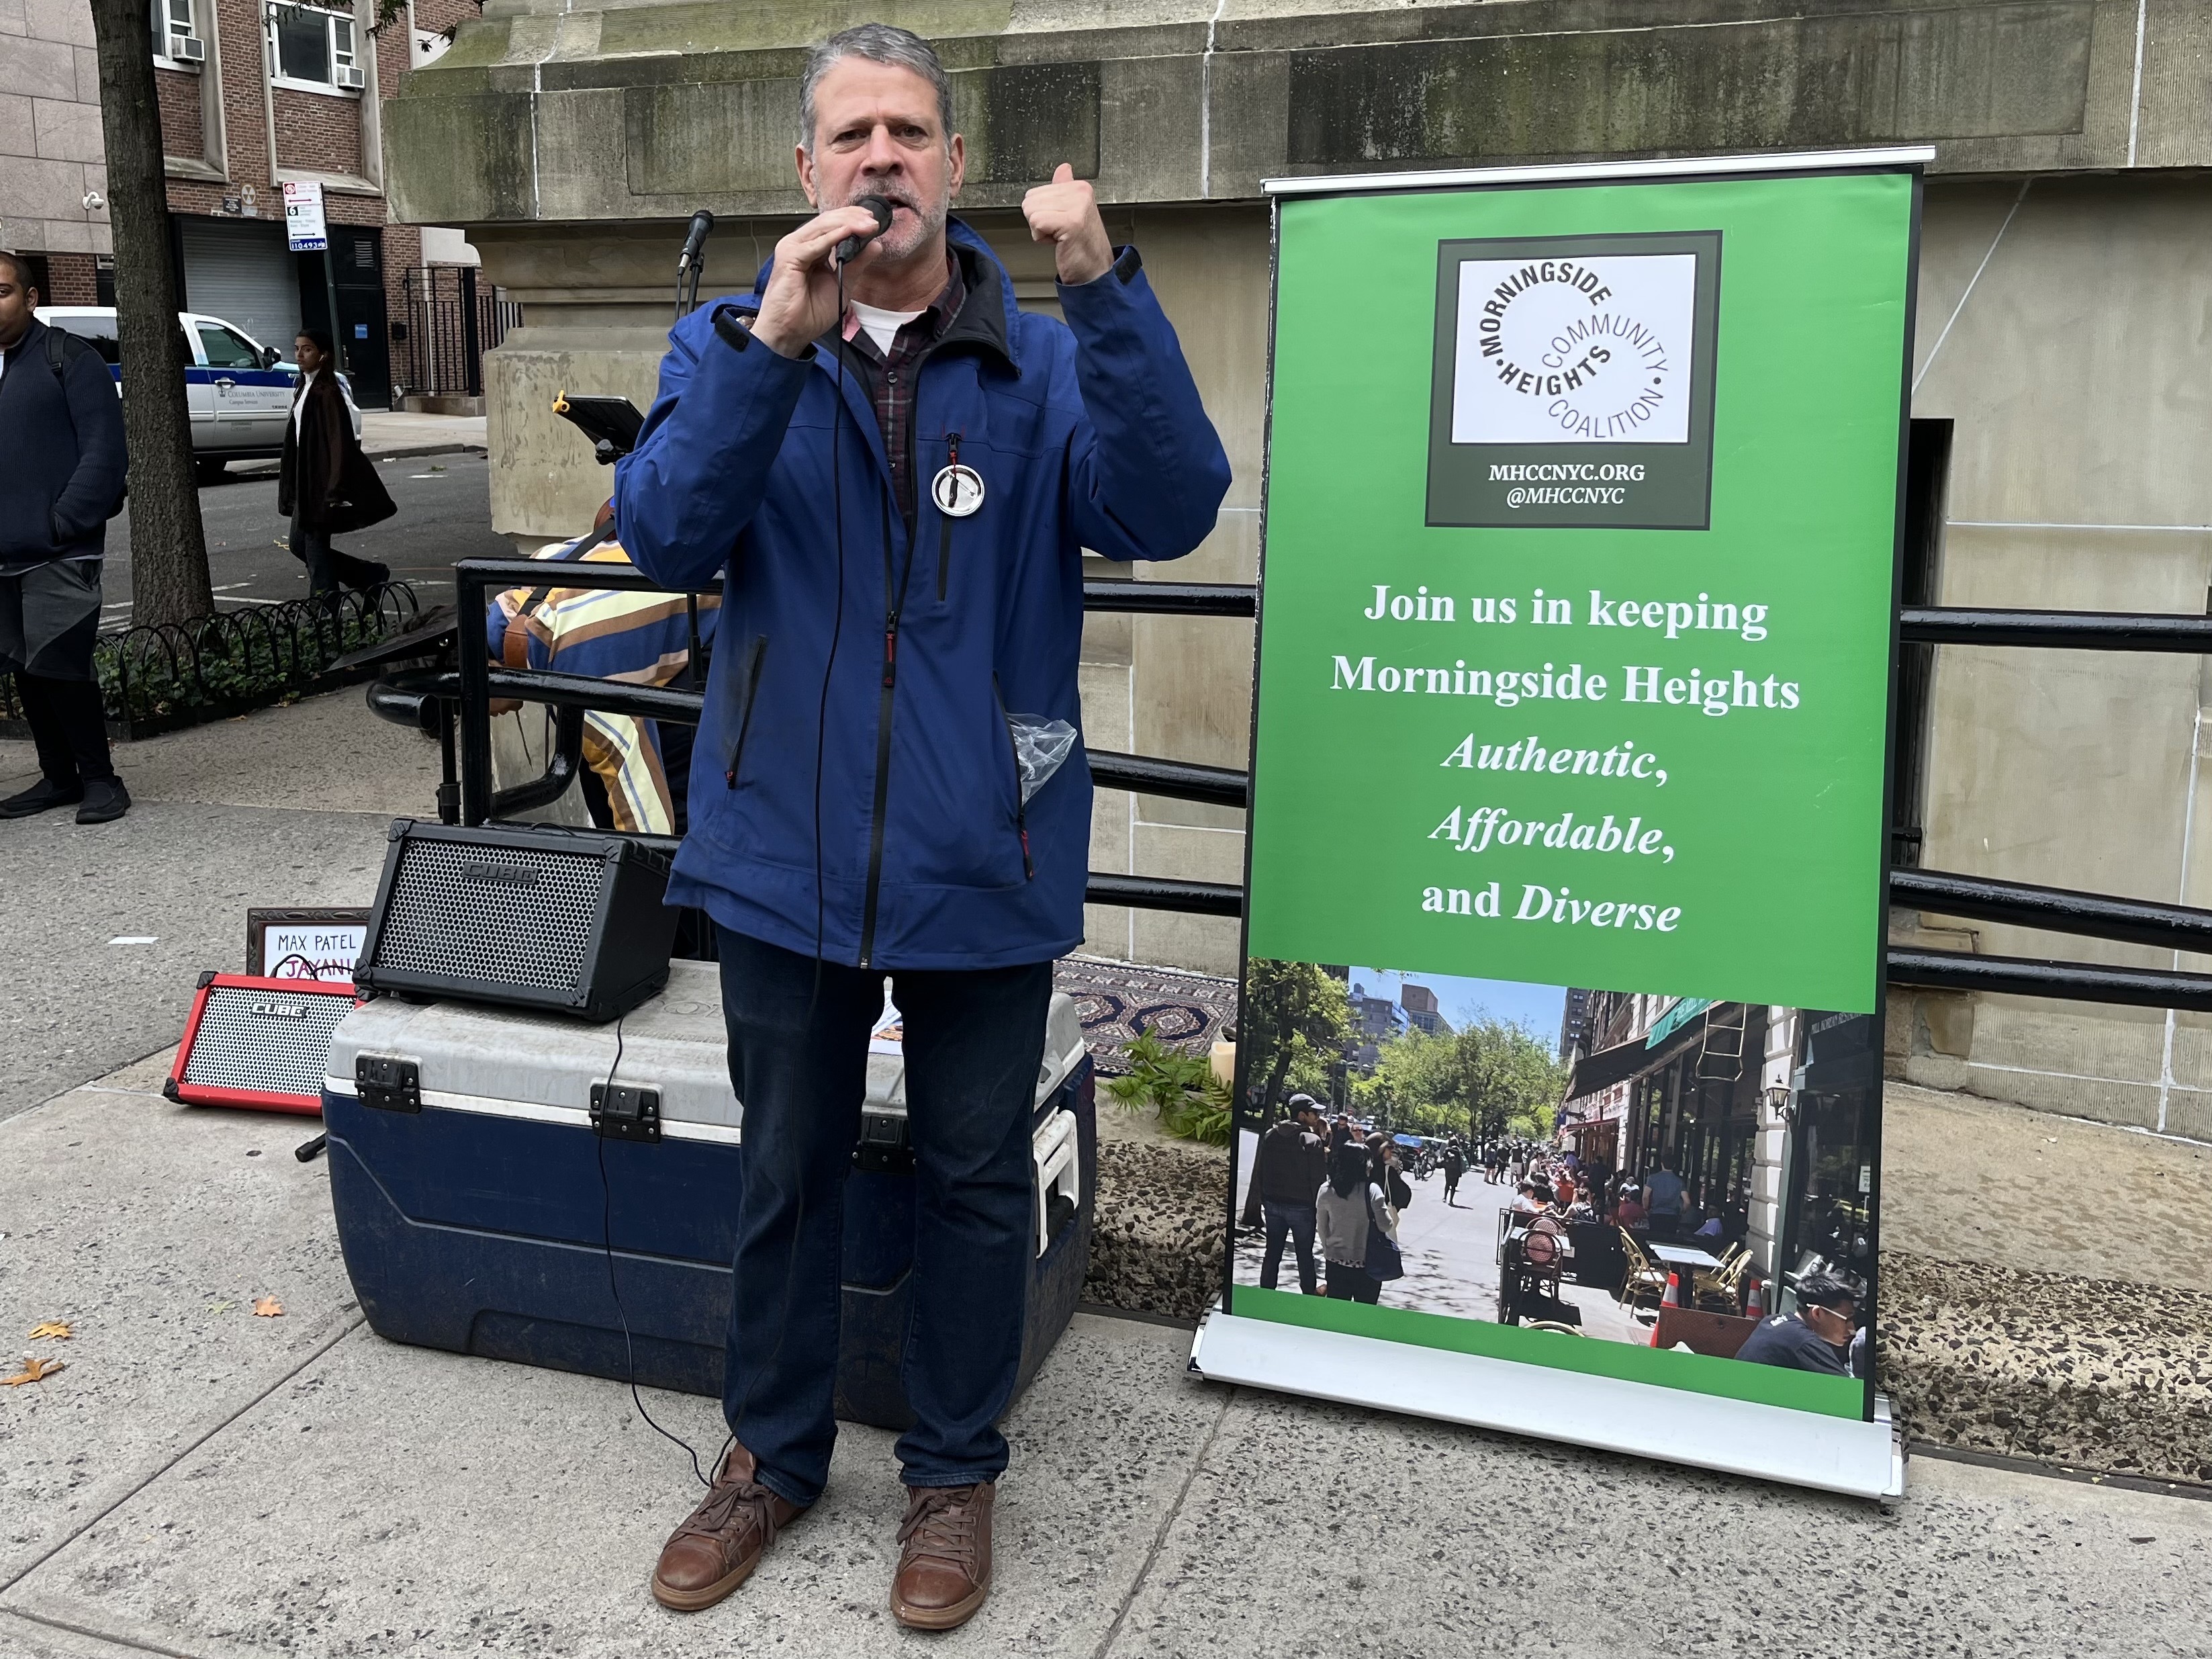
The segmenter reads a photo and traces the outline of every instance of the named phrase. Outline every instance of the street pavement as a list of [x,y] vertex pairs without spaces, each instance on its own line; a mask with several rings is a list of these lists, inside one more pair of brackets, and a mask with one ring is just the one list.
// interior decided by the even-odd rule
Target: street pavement
[[[367,1328],[338,1252],[325,1164],[292,1159],[312,1121],[173,1106],[157,1094],[196,969],[241,957],[246,904],[365,900],[390,813],[423,810],[435,751],[372,718],[352,691],[124,750],[143,805],[119,825],[85,830],[52,818],[0,827],[0,1356],[33,1351],[65,1369],[0,1394],[0,1659],[258,1659],[261,1656],[838,1656],[889,1654],[1307,1659],[1307,1656],[1875,1656],[2212,1655],[2212,1503],[1924,1458],[1912,1460],[1905,1498],[1891,1508],[1192,1379],[1186,1330],[1083,1315],[1007,1420],[1015,1462],[1001,1489],[994,1598],[969,1627],[941,1638],[901,1632],[884,1607],[900,1499],[885,1432],[847,1431],[824,1502],[788,1530],[750,1583],[708,1613],[675,1616],[650,1601],[646,1578],[660,1542],[696,1495],[684,1455],[649,1430],[622,1384],[391,1345]],[[713,1401],[647,1393],[653,1417],[708,1455],[722,1434]],[[1485,1210],[1445,1212],[1433,1177],[1409,1211],[1422,1239],[1484,1240]],[[46,1320],[71,1323],[68,1341],[27,1337]],[[0,744],[0,773],[21,775],[21,746]]]
[[[1510,1182],[1486,1183],[1480,1169],[1464,1174],[1454,1204],[1446,1204],[1442,1172],[1410,1182],[1413,1199],[1401,1212],[1398,1239],[1405,1268],[1404,1277],[1383,1287],[1382,1305],[1495,1322],[1498,1316],[1500,1267],[1498,1260],[1500,1213],[1510,1205],[1515,1191]],[[1561,1285],[1562,1298],[1578,1308],[1585,1336],[1640,1343],[1649,1340],[1649,1328],[1620,1310],[1608,1292],[1567,1282]],[[1237,1246],[1238,1282],[1257,1285],[1264,1257],[1264,1241],[1256,1229],[1241,1234]],[[1277,1288],[1298,1289],[1294,1255],[1287,1247]]]
[[[452,564],[463,556],[513,556],[515,545],[490,528],[487,461],[482,455],[455,449],[432,456],[389,457],[377,460],[378,471],[399,511],[383,524],[337,539],[337,547],[356,556],[388,564],[395,579],[410,582],[424,606],[452,601]],[[289,521],[277,515],[275,464],[235,464],[222,482],[202,486],[198,492],[217,608],[231,610],[307,597],[306,567],[286,550]],[[132,614],[130,507],[109,524],[104,580],[103,625],[127,624]]]

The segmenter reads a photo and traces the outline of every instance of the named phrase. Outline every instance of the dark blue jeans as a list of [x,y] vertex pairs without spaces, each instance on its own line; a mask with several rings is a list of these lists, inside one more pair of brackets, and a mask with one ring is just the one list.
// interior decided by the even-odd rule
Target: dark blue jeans
[[[823,963],[813,959],[717,927],[732,1082],[744,1109],[734,1289],[723,1404],[732,1433],[756,1457],[762,1482],[796,1504],[814,1503],[825,1484],[836,1429],[832,1406],[839,1346],[843,1191],[865,1102],[868,1031],[881,1011],[884,974]],[[994,1479],[1007,1466],[1007,1444],[995,1425],[1017,1381],[1034,1237],[1030,1127],[1053,977],[1050,963],[975,972],[893,970],[890,975],[903,1024],[908,1129],[918,1182],[911,1314],[901,1366],[904,1389],[917,1421],[895,1447],[909,1486],[959,1486]]]
[[1307,1297],[1317,1294],[1317,1276],[1313,1249],[1317,1224],[1316,1204],[1292,1205],[1262,1200],[1266,1243],[1259,1281],[1261,1288],[1277,1289],[1286,1235],[1293,1246],[1301,1290]]

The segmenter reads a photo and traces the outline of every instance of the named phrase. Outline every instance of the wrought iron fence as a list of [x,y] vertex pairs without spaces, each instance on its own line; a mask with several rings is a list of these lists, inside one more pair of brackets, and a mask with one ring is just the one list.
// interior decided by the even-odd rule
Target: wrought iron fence
[[[94,641],[94,664],[111,727],[119,737],[139,738],[243,713],[285,697],[324,690],[361,676],[334,674],[331,666],[341,655],[410,626],[421,613],[412,586],[398,581],[372,589],[227,611],[181,624],[139,625],[104,632]],[[0,728],[24,719],[13,676],[0,676]]]
[[410,269],[402,274],[401,330],[394,330],[395,394],[483,396],[482,355],[499,344],[507,329],[520,325],[521,308],[500,289],[482,282],[474,266],[432,266]]

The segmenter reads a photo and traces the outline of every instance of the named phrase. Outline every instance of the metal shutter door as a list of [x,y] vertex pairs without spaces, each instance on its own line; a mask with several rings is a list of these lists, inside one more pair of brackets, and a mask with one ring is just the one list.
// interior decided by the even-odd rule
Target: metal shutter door
[[295,258],[289,250],[282,225],[269,222],[185,217],[179,222],[185,274],[185,310],[221,318],[264,346],[274,345],[287,360],[301,321]]

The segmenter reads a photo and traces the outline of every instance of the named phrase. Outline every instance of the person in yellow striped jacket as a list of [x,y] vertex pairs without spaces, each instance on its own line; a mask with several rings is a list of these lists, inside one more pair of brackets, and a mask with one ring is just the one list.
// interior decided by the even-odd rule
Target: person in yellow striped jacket
[[[690,685],[691,630],[686,597],[679,593],[616,592],[562,584],[550,571],[544,585],[501,592],[486,606],[486,645],[495,662],[650,686]],[[583,749],[586,774],[581,783],[594,825],[615,830],[679,836],[686,830],[685,790],[693,727],[592,709],[586,715]],[[552,562],[624,563],[630,559],[614,538],[611,514],[603,507],[599,524],[590,535],[549,545],[532,556]],[[698,600],[698,634],[702,653],[712,647],[720,597],[702,594]]]

